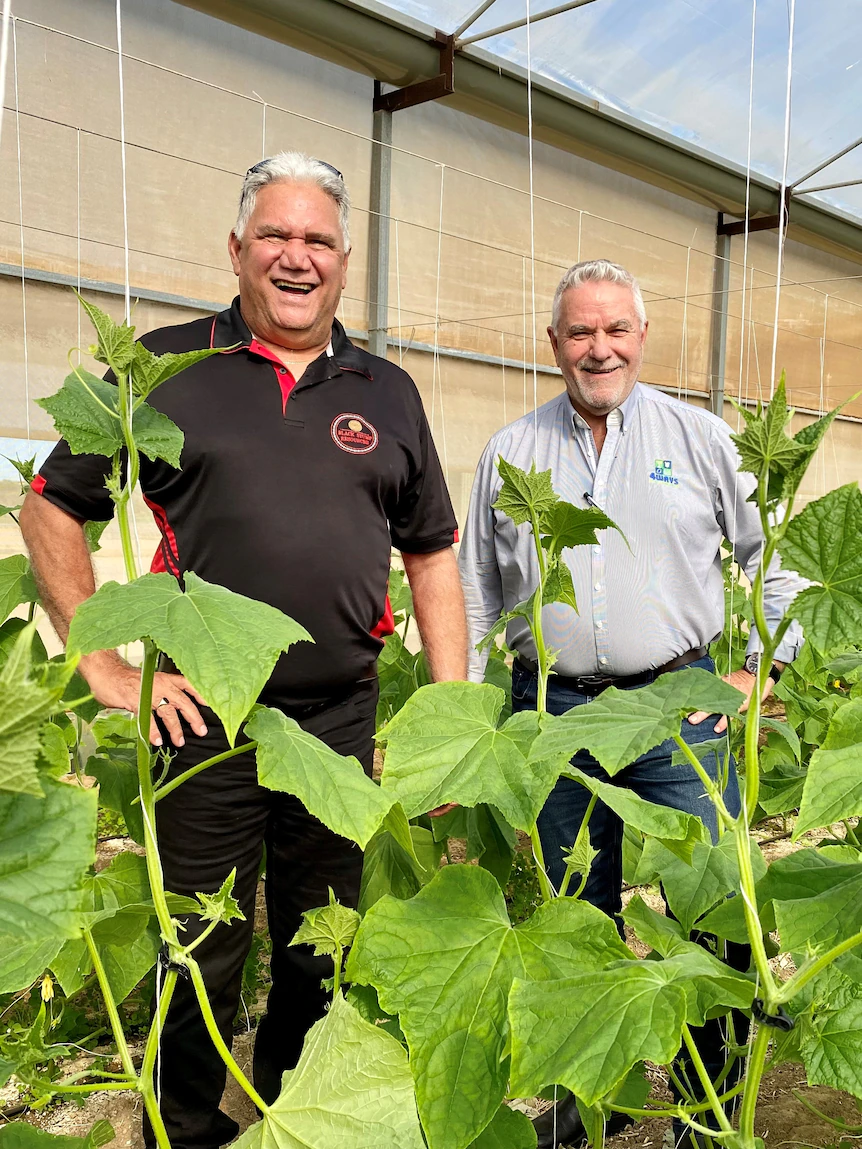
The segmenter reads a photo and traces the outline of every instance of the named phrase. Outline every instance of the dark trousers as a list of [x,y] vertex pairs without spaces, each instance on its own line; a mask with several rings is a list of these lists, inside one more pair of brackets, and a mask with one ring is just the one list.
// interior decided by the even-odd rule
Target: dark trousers
[[[572,764],[595,779],[630,788],[643,799],[700,816],[715,842],[718,832],[716,811],[695,771],[688,763],[671,764],[676,742],[669,739],[611,778],[587,751],[579,751],[572,759]],[[612,917],[621,911],[623,821],[599,800],[590,818],[589,831],[592,847],[598,851],[582,897]],[[569,850],[575,840],[591,796],[585,787],[571,778],[560,778],[539,815],[538,827],[549,879],[558,888],[564,874],[563,849]],[[732,1016],[713,1019],[694,1035],[702,1058],[713,1079],[722,1071],[726,1060],[726,1045],[745,1043],[748,1023],[744,1015],[734,1010]],[[512,703],[514,712],[537,708],[537,677],[515,660],[512,679]],[[550,676],[547,693],[547,711],[560,715],[595,698],[567,688]],[[715,716],[695,725],[683,719],[681,735],[689,745],[715,738]],[[677,1073],[697,1098],[703,1091],[685,1050],[676,1064]],[[741,807],[736,769],[731,766],[723,797],[731,815],[737,815]],[[727,942],[725,960],[736,969],[747,970],[750,960],[750,947]],[[713,753],[703,759],[702,765],[714,781],[719,766]],[[689,665],[714,671],[714,661],[707,657]],[[723,1089],[735,1083],[741,1063],[729,1075]],[[699,933],[692,938],[706,945],[709,940]]]
[[[167,890],[189,896],[216,891],[236,866],[235,894],[246,919],[220,925],[193,953],[200,965],[219,1030],[229,1047],[239,1002],[243,967],[252,939],[258,878],[265,845],[267,918],[272,945],[271,965],[272,983],[265,1016],[258,1027],[254,1052],[253,1082],[264,1100],[272,1103],[279,1093],[282,1073],[296,1064],[307,1030],[323,1015],[327,999],[320,982],[333,973],[331,959],[314,957],[309,946],[288,948],[304,911],[327,903],[329,886],[342,904],[357,905],[363,856],[356,845],[332,833],[306,811],[296,798],[258,786],[254,753],[239,755],[203,771],[156,804],[157,828]],[[237,1136],[238,1125],[218,1109],[227,1071],[205,1028],[192,986],[180,976],[162,1035],[160,1065],[161,1111],[173,1149],[214,1149]],[[343,755],[355,755],[371,774],[378,688],[376,678],[355,684],[326,706],[287,711],[307,731]],[[187,741],[171,764],[170,778],[228,748],[223,729],[212,710],[203,711],[209,734],[201,738],[184,729]],[[195,939],[206,925],[192,915],[181,935],[183,943]],[[146,1117],[143,1130],[148,1147],[156,1144]]]

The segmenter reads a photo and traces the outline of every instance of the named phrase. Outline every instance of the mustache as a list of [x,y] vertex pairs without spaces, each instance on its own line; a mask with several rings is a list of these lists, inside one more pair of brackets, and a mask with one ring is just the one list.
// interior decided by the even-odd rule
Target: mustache
[[627,365],[622,361],[611,364],[594,360],[590,357],[586,357],[577,362],[577,369],[587,371],[595,371],[612,370],[618,368],[623,368]]

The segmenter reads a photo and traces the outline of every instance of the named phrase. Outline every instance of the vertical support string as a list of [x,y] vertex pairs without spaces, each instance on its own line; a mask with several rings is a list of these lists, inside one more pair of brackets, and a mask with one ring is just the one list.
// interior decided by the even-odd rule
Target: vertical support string
[[537,468],[539,455],[537,410],[538,404],[536,308],[535,273],[535,232],[533,131],[532,92],[531,39],[531,23],[530,0],[526,0],[526,37],[527,85],[528,153],[529,175],[530,260],[530,274],[531,296],[533,400],[534,430],[534,456]]
[[267,158],[267,104],[264,100],[262,108],[262,133],[261,154],[262,158]]
[[[691,245],[687,250],[682,323],[679,364],[678,365],[678,400],[682,399],[683,390],[688,390],[688,350],[687,327],[687,315],[690,275]],[[685,375],[685,383],[683,383],[683,375]]]
[[25,264],[25,236],[23,194],[23,174],[20,111],[17,32],[17,18],[12,17],[13,74],[14,84],[17,157],[17,172],[19,223],[20,261],[23,341],[24,374],[25,424],[29,452],[31,439],[28,324],[27,319],[27,298]]
[[442,235],[445,181],[445,164],[440,164],[440,187],[438,220],[436,277],[434,318],[435,323],[432,374],[432,435],[434,430],[435,410],[435,399],[439,398],[441,421],[441,436],[443,451],[443,462],[447,485],[449,484],[449,475],[445,415],[439,353],[441,269],[442,265]]
[[[76,281],[76,285],[79,296],[81,291],[81,131],[78,127],[76,142]],[[78,364],[81,362],[81,306],[76,306],[77,328],[77,338],[76,343]]]
[[505,348],[505,332],[501,330],[500,334],[501,342],[501,358],[502,380],[502,395],[503,417],[503,426],[508,425],[507,412],[506,377]]
[[125,127],[123,58],[121,0],[116,0],[116,24],[117,38],[120,133],[123,224],[124,282],[125,323],[131,324],[129,252],[127,190],[126,146]]
[[522,342],[523,352],[522,356],[523,364],[523,415],[527,415],[527,300],[527,284],[526,257],[522,257],[522,305],[523,309],[522,336]]
[[795,14],[795,0],[789,0],[789,20],[784,142],[784,150],[781,182],[779,192],[779,222],[774,321],[770,377],[770,398],[774,393],[776,377],[779,315],[782,277],[787,226],[787,213],[785,204],[788,182],[792,93],[792,69]]
[[2,135],[3,117],[5,106],[6,79],[10,36],[10,27],[12,27],[11,8],[11,0],[3,0],[2,15],[2,27],[0,31],[0,143],[2,143]]
[[403,345],[401,290],[400,256],[399,239],[399,221],[396,217],[394,224],[395,252],[396,286],[396,298],[398,333],[398,344],[399,366],[403,368],[403,358],[404,354]]

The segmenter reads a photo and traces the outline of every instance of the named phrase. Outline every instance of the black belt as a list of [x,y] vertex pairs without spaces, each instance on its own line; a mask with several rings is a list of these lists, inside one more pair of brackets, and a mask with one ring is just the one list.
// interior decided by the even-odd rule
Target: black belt
[[[650,684],[663,673],[682,668],[707,656],[709,650],[705,647],[698,647],[676,657],[660,667],[633,675],[616,677],[612,676],[592,675],[573,677],[553,674],[551,681],[567,689],[586,694],[597,694],[611,686],[622,688],[636,687]],[[533,675],[538,675],[538,668],[536,664],[519,653],[516,660],[524,670]]]

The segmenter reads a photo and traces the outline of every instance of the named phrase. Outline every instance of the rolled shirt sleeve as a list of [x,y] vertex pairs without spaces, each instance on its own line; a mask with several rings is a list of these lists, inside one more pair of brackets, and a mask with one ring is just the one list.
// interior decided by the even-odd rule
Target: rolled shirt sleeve
[[[761,559],[764,540],[759,510],[756,503],[747,501],[758,485],[752,473],[737,471],[739,456],[728,431],[717,430],[714,436],[714,448],[717,473],[717,518],[739,564],[753,584]],[[780,558],[776,553],[764,575],[764,612],[769,630],[772,635],[799,593],[811,584],[795,572],[782,570]],[[775,659],[782,662],[791,662],[797,657],[805,639],[798,621],[793,620],[774,654]],[[762,651],[763,645],[756,627],[752,626],[747,648],[748,653]]]
[[491,504],[496,500],[496,491],[492,488],[496,480],[496,437],[487,446],[481,458],[473,484],[467,519],[459,553],[459,566],[463,585],[470,638],[469,681],[482,682],[488,657],[488,651],[478,652],[475,645],[491,628],[500,616],[504,606],[504,596],[495,546],[494,512]]
[[[86,454],[73,454],[65,440],[60,440],[43,464],[31,484],[33,490],[64,511],[82,521],[108,521],[114,517],[114,504],[105,485],[106,480],[111,471],[112,460],[105,456]],[[125,457],[122,464],[125,470]]]

